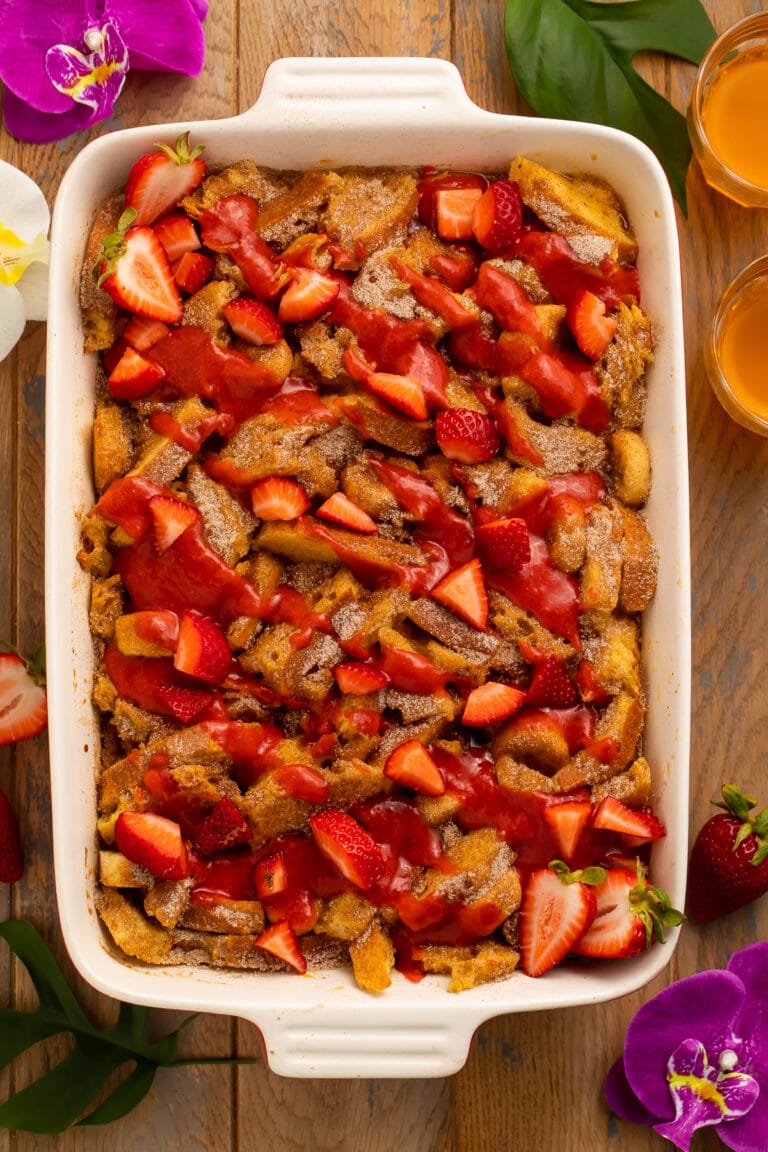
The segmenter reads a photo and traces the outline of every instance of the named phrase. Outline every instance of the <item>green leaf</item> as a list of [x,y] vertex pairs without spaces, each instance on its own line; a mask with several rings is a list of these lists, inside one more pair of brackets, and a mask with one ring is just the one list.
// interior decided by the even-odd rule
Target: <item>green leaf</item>
[[90,1028],[88,1019],[68,985],[65,978],[54,957],[32,924],[21,920],[10,920],[0,924],[0,937],[4,938],[27,969],[43,1006],[60,1009],[66,1019],[78,1027]]
[[93,1126],[107,1124],[123,1118],[144,1099],[153,1084],[157,1069],[156,1065],[149,1061],[140,1060],[129,1076],[95,1109],[80,1121],[78,1126]]
[[0,1126],[12,1129],[48,1134],[62,1132],[77,1120],[107,1079],[126,1059],[126,1054],[106,1047],[79,1042],[68,1056],[51,1070],[0,1105]]
[[29,1047],[66,1029],[66,1023],[57,1024],[47,1021],[40,1016],[0,1007],[0,1068],[3,1068]]
[[599,123],[624,130],[644,141],[656,154],[665,169],[675,198],[686,211],[685,176],[692,153],[684,116],[644,81],[632,64],[639,51],[660,51],[697,64],[717,35],[700,0],[628,0],[608,4],[585,0],[506,0],[505,33],[507,56],[518,88],[529,105],[542,116]]

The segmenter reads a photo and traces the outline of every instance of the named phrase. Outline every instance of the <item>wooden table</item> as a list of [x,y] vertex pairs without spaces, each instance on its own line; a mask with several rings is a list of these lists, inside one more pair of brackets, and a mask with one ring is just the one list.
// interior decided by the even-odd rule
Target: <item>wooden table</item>
[[[640,1004],[670,980],[725,963],[732,950],[768,935],[768,899],[703,929],[687,924],[670,968],[656,983],[635,996],[599,1007],[510,1016],[481,1027],[464,1070],[445,1080],[292,1081],[278,1078],[260,1061],[244,1068],[194,1067],[160,1073],[150,1095],[133,1114],[109,1128],[73,1130],[58,1139],[0,1132],[0,1152],[26,1152],[50,1146],[67,1150],[252,1152],[257,1149],[486,1152],[638,1152],[665,1147],[650,1130],[619,1124],[610,1116],[600,1096],[603,1076],[621,1049],[625,1027]],[[768,601],[763,589],[764,558],[768,555],[767,441],[737,428],[714,399],[701,362],[703,345],[717,296],[739,268],[768,249],[768,211],[741,209],[708,190],[694,165],[689,176],[689,216],[679,216],[685,302],[690,454],[694,640],[690,827],[693,834],[706,819],[722,782],[733,781],[768,802],[764,756],[768,753],[768,693],[766,688]],[[213,0],[206,26],[208,49],[204,74],[197,80],[131,74],[113,120],[93,132],[166,120],[227,117],[255,102],[266,67],[276,57],[295,55],[424,55],[454,60],[475,103],[496,112],[526,112],[509,73],[502,45],[503,0],[456,0],[451,4],[417,0],[273,0],[266,2]],[[31,323],[18,347],[0,366],[0,633],[28,653],[43,640],[43,498],[45,327]],[[28,869],[14,889],[0,885],[0,916],[32,919],[68,970],[96,1021],[108,1022],[115,1006],[89,989],[71,972],[59,935],[52,873],[47,751],[43,737],[0,752],[0,781],[20,813]],[[73,138],[48,146],[22,146],[0,128],[0,155],[37,179],[52,204],[60,176],[87,139]],[[233,1020],[205,1015],[184,1034],[183,1055],[261,1055],[253,1028]],[[644,73],[679,109],[686,108],[693,67],[656,56],[640,62]],[[55,1046],[23,1057],[0,1078],[0,1099],[44,1070]],[[0,1003],[30,1004],[25,973],[0,949]],[[755,0],[704,0],[717,30],[765,5]],[[711,1130],[695,1140],[697,1152],[722,1147]],[[170,1021],[158,1012],[160,1030]]]

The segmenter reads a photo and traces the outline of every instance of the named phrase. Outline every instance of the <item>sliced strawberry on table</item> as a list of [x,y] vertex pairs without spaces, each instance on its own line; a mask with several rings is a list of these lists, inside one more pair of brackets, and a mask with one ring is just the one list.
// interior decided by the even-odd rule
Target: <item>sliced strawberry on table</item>
[[231,666],[232,653],[225,635],[217,623],[209,617],[196,610],[188,610],[180,616],[178,636],[173,662],[175,668],[185,674],[215,685],[222,684]]
[[132,400],[147,396],[153,392],[165,376],[163,368],[158,364],[147,358],[134,348],[128,345],[109,376],[107,383],[113,398],[121,400]]
[[649,807],[632,808],[611,796],[606,796],[600,802],[593,816],[593,828],[601,830],[615,832],[628,839],[632,846],[657,840],[666,835],[666,829]]
[[234,333],[242,339],[255,346],[269,345],[278,342],[283,337],[283,328],[272,308],[254,297],[241,296],[224,305],[222,311]]
[[440,238],[448,240],[469,240],[473,238],[473,222],[475,209],[483,194],[482,189],[476,187],[454,188],[441,187],[434,192],[435,220],[435,227]]
[[593,360],[599,359],[613,338],[618,324],[618,316],[606,314],[605,302],[587,289],[582,289],[575,294],[568,304],[566,316],[566,321],[579,348],[586,356]]
[[296,267],[291,269],[288,285],[280,299],[278,307],[278,320],[282,322],[298,323],[314,319],[327,310],[340,292],[340,281],[313,268]]
[[167,255],[152,228],[133,224],[133,210],[129,208],[121,215],[117,231],[104,240],[102,257],[97,270],[99,284],[119,306],[135,314],[175,324],[182,318],[183,305]]
[[665,927],[678,925],[683,919],[682,914],[672,907],[667,894],[647,881],[642,865],[638,859],[635,871],[623,868],[613,868],[608,871],[604,880],[595,887],[596,913],[590,926],[572,948],[576,954],[593,958],[612,959],[629,958],[649,949],[655,940],[663,943]]
[[188,857],[180,826],[177,822],[153,812],[125,811],[118,816],[115,826],[115,839],[118,850],[130,860],[145,867],[156,877],[171,880],[182,880],[188,873]]
[[747,905],[768,891],[768,807],[753,815],[751,811],[758,801],[744,795],[732,784],[722,787],[722,800],[716,804],[724,810],[706,821],[697,835],[690,857],[688,873],[688,892],[690,913],[698,921],[707,922],[730,913]]
[[171,496],[158,495],[150,498],[147,505],[149,511],[155,548],[161,554],[167,551],[183,533],[200,519],[200,514],[194,505]]
[[32,659],[26,660],[14,650],[0,652],[0,746],[31,738],[44,730],[47,723],[47,699],[45,687],[45,664],[44,651],[41,647]]
[[252,835],[251,827],[230,798],[222,797],[208,813],[196,831],[192,843],[195,850],[200,856],[207,856],[250,842]]
[[589,800],[574,800],[559,801],[543,807],[543,817],[562,856],[567,860],[573,857],[581,835],[586,827],[592,812],[592,805]]
[[385,400],[394,407],[417,420],[427,419],[428,408],[423,389],[418,380],[411,376],[377,371],[369,374],[364,381],[366,387],[376,395]]
[[286,890],[288,885],[288,877],[283,853],[278,851],[263,857],[255,864],[253,876],[256,893],[260,900],[267,900],[280,894]]
[[154,344],[168,335],[169,329],[167,325],[161,321],[135,315],[130,317],[122,331],[122,338],[125,342],[138,351],[145,351]]
[[420,741],[414,739],[405,742],[394,749],[387,759],[384,768],[384,775],[395,782],[425,795],[436,796],[444,794],[446,786],[441,772],[431,755]]
[[498,450],[499,444],[498,434],[493,420],[485,413],[471,409],[461,408],[451,408],[437,413],[435,426],[437,443],[441,451],[447,458],[460,463],[471,464],[486,462],[492,459]]
[[537,977],[550,970],[570,953],[593,921],[598,909],[594,885],[604,878],[606,872],[598,867],[572,873],[562,861],[551,861],[549,868],[535,870],[530,876],[524,890],[519,917],[521,963],[524,971],[530,976]]
[[531,554],[529,530],[525,521],[520,518],[504,518],[479,524],[475,527],[475,540],[481,558],[488,567],[517,571],[530,561]]
[[176,212],[165,216],[153,225],[153,230],[163,246],[172,265],[186,253],[196,251],[201,247],[200,237],[191,218],[182,212]]
[[329,808],[309,818],[310,827],[316,843],[324,855],[331,860],[346,879],[363,890],[371,887],[381,876],[384,870],[384,861],[382,850],[365,829],[349,814],[337,808]]
[[462,723],[469,726],[483,726],[497,723],[513,715],[522,705],[526,697],[525,692],[506,684],[489,680],[470,691],[466,701],[462,718]]
[[480,559],[476,557],[450,572],[431,590],[430,595],[449,608],[468,623],[482,630],[486,630],[488,619],[488,598]]
[[378,532],[378,524],[366,512],[341,492],[335,492],[317,508],[317,515],[348,528],[367,534]]
[[0,883],[12,884],[16,882],[22,877],[24,870],[23,852],[17,819],[10,802],[4,792],[0,788]]
[[296,935],[288,920],[284,919],[270,925],[262,931],[255,941],[256,945],[269,953],[282,960],[301,974],[305,973],[307,969],[307,962],[300,949]]
[[515,181],[500,179],[491,183],[475,206],[472,225],[475,238],[485,248],[494,254],[499,254],[510,251],[520,235],[522,228],[522,204],[518,185]]
[[125,186],[125,206],[135,209],[137,224],[150,224],[169,211],[201,184],[206,172],[206,165],[200,156],[205,146],[199,145],[190,151],[189,144],[189,133],[182,133],[177,139],[174,148],[158,143],[156,151],[144,154],[135,162],[130,171]]
[[186,252],[173,266],[174,279],[179,290],[187,295],[191,295],[199,291],[211,279],[214,269],[214,261],[210,256],[199,252]]
[[364,695],[385,687],[388,682],[388,678],[383,672],[372,666],[361,662],[350,661],[336,665],[333,670],[334,679],[343,694]]
[[255,482],[250,490],[253,512],[259,519],[288,521],[300,516],[309,508],[309,500],[303,487],[296,481],[286,477],[269,476]]
[[321,804],[327,802],[329,789],[328,783],[320,771],[311,765],[300,763],[280,765],[275,772],[275,780],[285,794],[294,798],[306,801],[311,804]]

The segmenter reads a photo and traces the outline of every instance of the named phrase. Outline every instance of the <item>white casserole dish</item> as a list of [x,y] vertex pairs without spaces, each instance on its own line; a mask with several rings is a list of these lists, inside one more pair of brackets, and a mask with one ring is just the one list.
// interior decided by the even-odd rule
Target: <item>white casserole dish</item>
[[97,723],[90,701],[93,658],[87,615],[89,580],[76,563],[81,515],[92,505],[90,443],[95,357],[83,355],[77,278],[96,205],[124,181],[134,160],[161,139],[170,143],[189,128],[193,143],[204,143],[209,166],[252,156],[260,165],[282,168],[431,164],[468,170],[502,170],[518,152],[561,170],[589,171],[607,179],[622,196],[639,242],[643,306],[655,322],[658,352],[650,372],[646,433],[653,456],[653,490],[646,512],[661,555],[659,589],[644,623],[644,668],[648,705],[645,752],[655,771],[654,801],[669,833],[653,850],[653,880],[668,890],[676,907],[683,907],[686,868],[690,689],[689,546],[684,355],[678,247],[673,204],[663,172],[651,152],[634,138],[604,127],[491,114],[470,103],[457,70],[445,61],[408,58],[295,59],[279,60],[268,69],[258,102],[245,114],[228,120],[136,128],[107,135],[86,147],[62,180],[53,218],[48,336],[46,503],[46,597],[54,851],[58,904],[64,939],[77,969],[94,987],[113,997],[145,1005],[238,1015],[259,1026],[271,1068],[279,1074],[309,1077],[425,1077],[452,1074],[464,1064],[474,1030],[488,1018],[506,1013],[592,1004],[625,995],[643,986],[668,965],[678,932],[637,960],[561,968],[536,981],[524,975],[452,996],[439,976],[413,985],[395,973],[392,987],[379,997],[363,993],[345,969],[300,976],[174,967],[149,968],[121,957],[108,940],[95,912]]

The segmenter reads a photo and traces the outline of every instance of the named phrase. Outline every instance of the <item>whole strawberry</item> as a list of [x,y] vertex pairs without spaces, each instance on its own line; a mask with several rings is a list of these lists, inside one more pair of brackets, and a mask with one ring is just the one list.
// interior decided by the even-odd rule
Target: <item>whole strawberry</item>
[[20,879],[24,871],[21,843],[17,821],[10,803],[4,792],[0,788],[0,883],[14,883]]
[[725,785],[722,789],[723,802],[717,804],[725,811],[710,818],[700,830],[693,847],[689,864],[688,884],[690,914],[697,921],[706,922],[730,913],[750,903],[768,891],[768,808],[753,817],[749,815],[757,801],[741,794],[734,785]]

